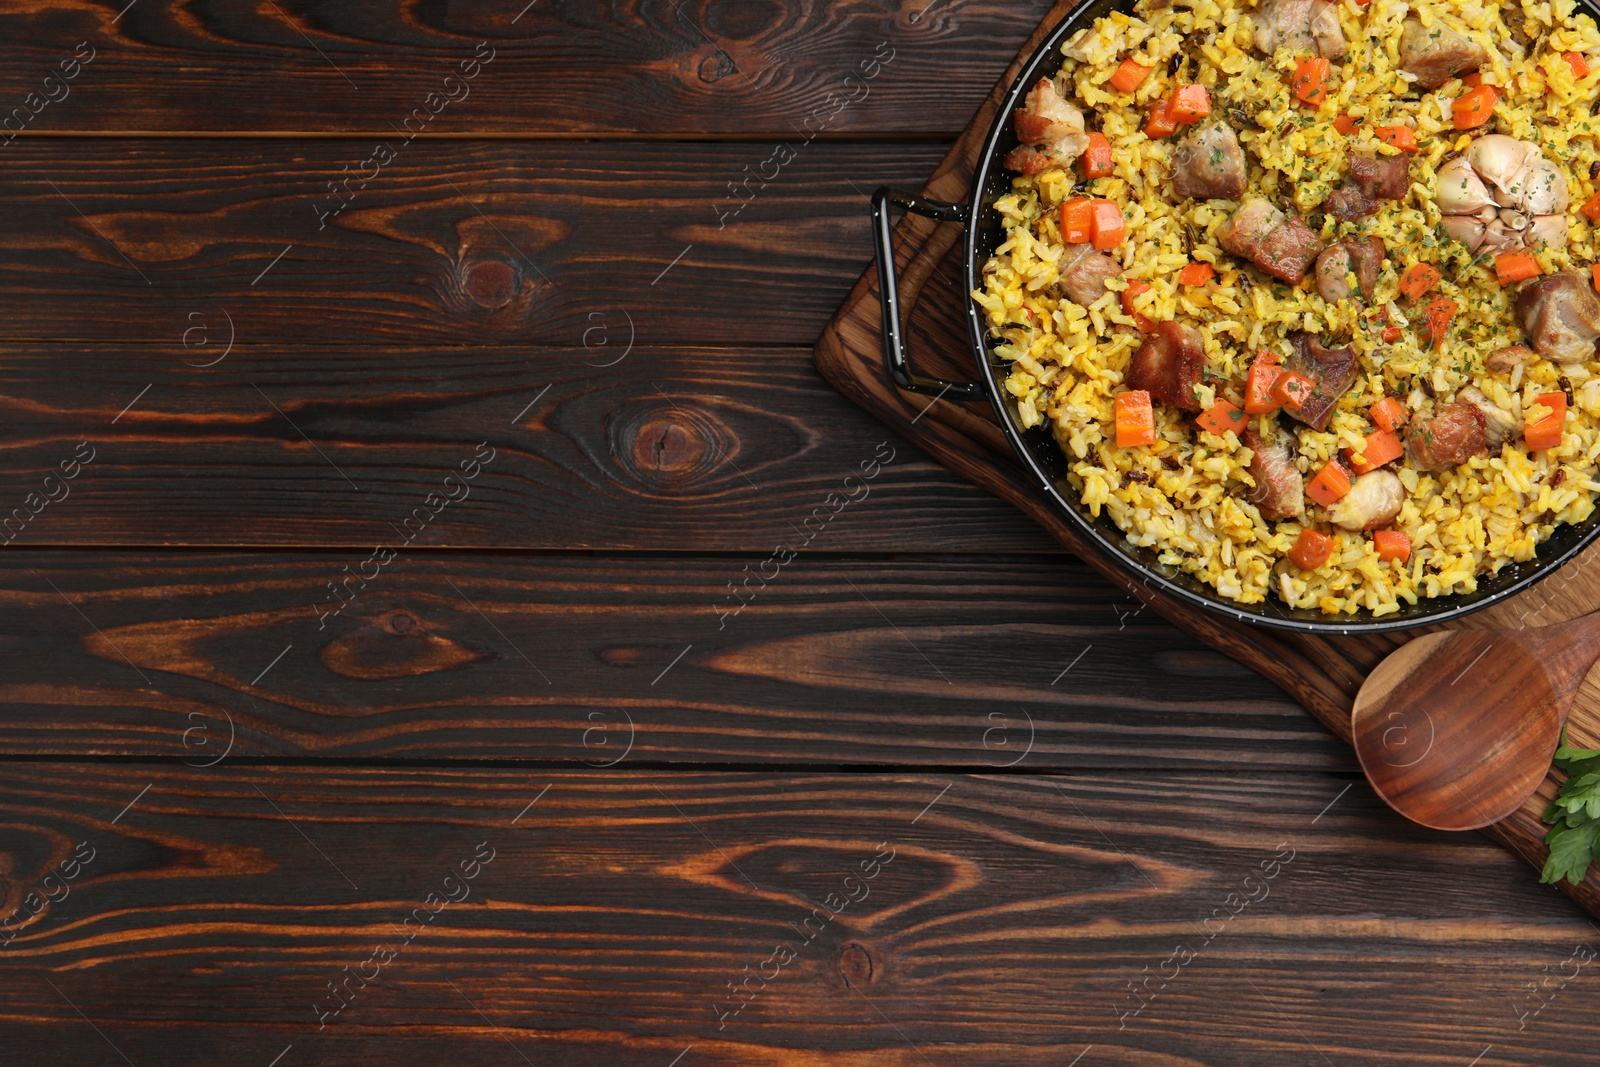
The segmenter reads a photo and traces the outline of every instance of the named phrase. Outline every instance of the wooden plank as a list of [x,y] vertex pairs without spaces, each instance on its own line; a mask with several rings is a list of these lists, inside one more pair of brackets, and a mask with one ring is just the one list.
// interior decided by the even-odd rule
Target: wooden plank
[[[61,346],[0,346],[0,408],[11,438],[0,454],[0,539],[16,545],[342,545],[370,552],[376,538],[395,539],[398,526],[429,546],[768,552],[820,507],[830,521],[841,495],[850,499],[815,546],[831,551],[1054,552],[1057,546],[1014,510],[915,453],[825,386],[801,349],[659,349],[630,342],[627,317],[616,308],[597,316],[582,345],[532,350],[522,347],[268,347],[228,343],[228,321],[213,308],[188,321],[188,346],[72,346],[73,375],[63,375]],[[24,505],[48,474],[76,453],[93,458],[59,503]],[[406,521],[430,496],[442,492],[471,494],[420,533]],[[469,487],[442,485],[476,455],[489,458]]]
[[[0,102],[27,109],[11,130],[387,131],[436,93],[455,97],[429,126],[450,132],[784,134],[808,119],[830,131],[955,131],[964,125],[1005,61],[1048,10],[1048,1],[948,0],[903,5],[893,10],[839,0],[786,0],[758,5],[716,3],[598,4],[583,0],[497,0],[493,3],[390,5],[379,18],[361,1],[261,3],[227,0],[181,9],[145,0],[122,16],[91,0],[69,0],[0,14],[8,61],[0,75]],[[80,41],[90,61],[62,85]],[[474,74],[446,86],[446,75]]]
[[474,141],[393,141],[394,158],[379,166],[371,140],[20,139],[7,148],[0,195],[0,339],[177,343],[199,315],[229,314],[241,344],[499,343],[577,345],[603,314],[630,316],[640,344],[737,343],[747,346],[811,343],[870,255],[867,191],[879,183],[919,183],[942,152],[939,143],[810,144],[765,185],[747,177],[767,157],[765,146],[735,143],[514,143]]
[[[243,756],[549,759],[573,764],[635,762],[887,764],[989,768],[1144,766],[1354,769],[1348,752],[1268,684],[1176,632],[1073,561],[1049,557],[839,559],[807,552],[781,566],[762,567],[765,556],[675,559],[623,554],[544,556],[406,551],[381,568],[368,553],[12,552],[12,572],[0,599],[0,750],[11,754],[158,755],[205,765],[229,749]],[[748,605],[737,611],[730,581]]]
[[[499,1062],[552,1062],[594,1063],[624,1050],[650,1062],[734,1064],[1065,1064],[1092,1045],[1094,1064],[1453,1063],[1565,1063],[1591,1040],[1592,975],[1573,956],[1576,944],[1593,956],[1594,928],[1558,895],[1531,885],[1515,860],[1477,838],[1436,834],[1403,824],[1367,792],[1338,778],[1140,773],[1063,778],[914,775],[710,775],[246,766],[224,763],[208,770],[104,764],[0,766],[8,829],[6,890],[21,901],[77,850],[92,859],[49,883],[56,898],[4,948],[3,1024],[11,1035],[52,1035],[27,1062],[119,1062],[191,1062],[224,1031],[237,1062],[328,1062],[345,1053],[356,1063],[458,1037]],[[1529,982],[1578,971],[1537,1016],[1525,1016]],[[1127,986],[1149,976],[1151,994],[1137,1016]]]

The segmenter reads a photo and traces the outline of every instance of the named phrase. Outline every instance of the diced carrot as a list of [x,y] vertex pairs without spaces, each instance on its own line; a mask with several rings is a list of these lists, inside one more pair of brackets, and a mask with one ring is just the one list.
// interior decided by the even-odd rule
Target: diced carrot
[[1367,435],[1361,453],[1355,453],[1345,449],[1350,466],[1357,474],[1363,474],[1387,464],[1403,454],[1404,447],[1399,437],[1389,430],[1379,429]]
[[1456,310],[1455,301],[1443,296],[1437,296],[1428,302],[1423,311],[1424,324],[1427,341],[1426,347],[1432,349],[1443,339]]
[[1335,460],[1331,460],[1305,485],[1305,495],[1326,508],[1351,492],[1352,483],[1349,472]]
[[1112,147],[1107,137],[1098,130],[1087,134],[1087,145],[1081,157],[1083,176],[1091,179],[1111,176],[1114,170]]
[[1309,377],[1296,371],[1283,371],[1272,386],[1272,395],[1289,411],[1298,412],[1315,391],[1315,381]]
[[1409,557],[1412,545],[1409,538],[1404,532],[1396,530],[1380,530],[1375,533],[1373,537],[1377,558],[1382,561],[1397,560],[1403,564]]
[[1494,86],[1480,85],[1466,91],[1455,99],[1452,105],[1452,119],[1455,129],[1460,130],[1474,129],[1490,121],[1499,94]]
[[1220,436],[1229,431],[1240,433],[1245,427],[1248,416],[1240,406],[1226,400],[1218,400],[1214,405],[1196,417],[1196,423],[1202,428]]
[[1121,294],[1121,302],[1124,312],[1132,318],[1139,332],[1146,333],[1154,329],[1154,325],[1150,319],[1137,311],[1134,306],[1134,298],[1150,289],[1149,284],[1143,280],[1130,279],[1127,287]]
[[1111,87],[1119,92],[1130,93],[1139,86],[1150,73],[1153,68],[1139,63],[1129,57],[1124,59],[1109,80]]
[[1333,123],[1336,130],[1347,136],[1352,135],[1358,124],[1355,117],[1347,113],[1337,116]]
[[1503,286],[1538,276],[1542,273],[1542,269],[1536,257],[1530,252],[1505,252],[1494,258],[1497,281]]
[[1090,241],[1092,236],[1091,227],[1094,201],[1086,198],[1073,198],[1062,203],[1060,210],[1060,224],[1062,239],[1065,243],[1084,243]]
[[1262,353],[1252,364],[1247,374],[1244,410],[1249,414],[1263,414],[1275,411],[1282,406],[1282,401],[1273,396],[1273,386],[1283,371],[1271,353]]
[[1381,141],[1408,153],[1415,153],[1418,149],[1415,133],[1411,128],[1403,126],[1374,127],[1374,134]]
[[1200,262],[1191,262],[1179,271],[1178,280],[1181,285],[1188,286],[1201,286],[1210,281],[1217,274],[1214,268],[1210,263]]
[[1107,200],[1097,200],[1092,202],[1092,214],[1090,224],[1091,240],[1094,248],[1104,251],[1115,247],[1123,241],[1126,231],[1126,224],[1121,208],[1117,203]]
[[1300,101],[1315,107],[1325,98],[1327,85],[1331,70],[1330,60],[1318,56],[1302,60],[1296,67],[1291,84],[1295,95]]
[[1464,76],[1460,79],[1465,87],[1471,88],[1475,88],[1479,87],[1483,84],[1481,72],[1475,71]]
[[1593,285],[1597,292],[1600,292],[1600,262],[1591,266]]
[[1122,448],[1153,444],[1157,438],[1150,394],[1146,391],[1125,391],[1117,395],[1114,402],[1114,416],[1117,447]]
[[1176,131],[1178,124],[1176,119],[1170,112],[1170,100],[1159,100],[1152,107],[1151,112],[1144,129],[1146,136],[1153,140],[1159,140],[1169,136]]
[[1417,299],[1433,288],[1441,278],[1441,274],[1436,268],[1424,263],[1418,263],[1407,269],[1399,283],[1400,291],[1409,299]]
[[1589,66],[1584,55],[1574,51],[1562,52],[1562,57],[1571,69],[1575,79],[1583,79],[1589,72]]
[[1403,335],[1402,330],[1397,326],[1390,325],[1385,327],[1381,333],[1381,339],[1386,343],[1394,343],[1400,340]]
[[1333,555],[1337,542],[1335,538],[1311,529],[1303,529],[1296,541],[1289,551],[1288,558],[1301,568],[1310,571],[1315,570],[1327,563]]
[[1600,221],[1600,193],[1597,194],[1584,203],[1580,210],[1585,216],[1594,221]]
[[1408,421],[1408,413],[1404,405],[1395,397],[1386,397],[1369,407],[1369,413],[1374,423],[1384,430],[1394,432]]
[[1525,421],[1524,440],[1529,451],[1538,451],[1558,446],[1561,442],[1567,406],[1567,397],[1562,391],[1538,396],[1535,401],[1538,406],[1549,409],[1548,413],[1536,419],[1530,418]]
[[1204,85],[1196,84],[1181,85],[1173,94],[1168,105],[1168,112],[1178,124],[1191,124],[1210,114],[1211,110],[1208,92]]

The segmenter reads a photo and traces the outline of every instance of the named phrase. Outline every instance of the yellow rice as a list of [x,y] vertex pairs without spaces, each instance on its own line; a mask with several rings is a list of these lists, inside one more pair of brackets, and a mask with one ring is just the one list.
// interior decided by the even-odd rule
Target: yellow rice
[[[1115,174],[1078,187],[1077,194],[1116,200],[1127,218],[1127,239],[1113,252],[1125,270],[1088,309],[1052,294],[1062,247],[1055,208],[1073,193],[1074,167],[1019,178],[998,205],[1008,229],[974,294],[1012,367],[1004,382],[1026,426],[1049,425],[1069,460],[1069,483],[1094,514],[1107,513],[1129,538],[1243,604],[1276,596],[1294,607],[1382,616],[1418,599],[1473,591],[1482,575],[1530,557],[1558,524],[1582,522],[1592,514],[1600,440],[1600,363],[1557,365],[1538,357],[1510,376],[1485,374],[1482,359],[1496,347],[1525,341],[1492,268],[1443,235],[1432,194],[1436,167],[1472,140],[1454,129],[1443,103],[1463,91],[1456,79],[1411,101],[1397,65],[1401,21],[1412,12],[1428,27],[1439,20],[1489,49],[1482,80],[1504,89],[1492,125],[1478,129],[1536,142],[1567,177],[1570,194],[1568,247],[1537,253],[1545,273],[1592,264],[1600,250],[1600,234],[1579,209],[1597,190],[1589,166],[1600,158],[1600,122],[1588,113],[1600,85],[1600,31],[1567,0],[1521,3],[1527,38],[1544,38],[1525,59],[1517,57],[1499,6],[1474,0],[1339,2],[1336,7],[1351,52],[1334,63],[1326,99],[1315,109],[1297,101],[1287,87],[1298,57],[1282,48],[1274,61],[1251,46],[1253,4],[1200,0],[1140,0],[1133,15],[1113,13],[1067,41],[1063,79],[1114,146]],[[1308,504],[1308,524],[1338,538],[1333,560],[1313,572],[1279,565],[1303,527],[1300,521],[1266,522],[1248,500],[1250,455],[1231,430],[1223,438],[1196,429],[1192,414],[1155,405],[1159,440],[1149,447],[1116,448],[1112,402],[1140,338],[1119,300],[1127,278],[1150,284],[1134,305],[1151,320],[1176,319],[1200,331],[1210,372],[1199,392],[1208,407],[1221,389],[1232,397],[1257,351],[1291,352],[1286,335],[1299,329],[1336,337],[1356,350],[1363,372],[1322,433],[1297,425],[1301,472],[1313,472],[1371,430],[1365,410],[1388,393],[1405,397],[1414,376],[1423,375],[1441,397],[1471,383],[1518,418],[1565,373],[1575,398],[1560,446],[1530,455],[1517,436],[1499,452],[1428,474],[1396,464],[1409,495],[1392,527],[1408,534],[1414,549],[1406,562],[1378,560],[1370,534],[1331,529]],[[1152,142],[1142,131],[1149,109],[1180,81],[1207,84],[1214,114],[1243,104],[1256,118],[1235,126],[1249,163],[1249,194],[1291,197],[1303,218],[1345,177],[1347,146],[1369,155],[1395,153],[1371,134],[1374,125],[1414,125],[1421,150],[1412,158],[1410,193],[1355,225],[1327,216],[1319,235],[1324,242],[1354,232],[1381,238],[1389,253],[1368,310],[1352,299],[1331,305],[1318,296],[1311,272],[1298,286],[1240,283],[1242,262],[1221,250],[1215,236],[1230,212],[1172,194],[1170,158],[1178,138]],[[1407,328],[1398,344],[1377,343],[1371,317],[1399,307],[1398,278],[1418,261],[1435,265],[1444,276],[1438,290],[1459,306],[1447,339],[1430,353]],[[1127,55],[1155,69],[1129,98],[1104,84]],[[1218,277],[1203,288],[1179,287],[1176,273],[1192,259],[1214,264]],[[1169,62],[1191,32],[1206,39],[1176,79],[1168,76]],[[1591,72],[1579,81],[1560,56],[1568,50],[1586,54]],[[1332,125],[1342,112],[1364,120],[1348,138]],[[1185,228],[1199,238],[1190,256]]]

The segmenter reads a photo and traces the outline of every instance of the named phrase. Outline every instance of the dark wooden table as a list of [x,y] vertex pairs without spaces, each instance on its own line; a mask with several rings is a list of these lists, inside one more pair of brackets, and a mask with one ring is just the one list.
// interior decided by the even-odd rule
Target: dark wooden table
[[1350,754],[1277,690],[1123,598],[1010,510],[944,472],[831,392],[810,367],[810,345],[868,260],[867,192],[923,180],[1049,5],[1043,0],[535,0],[61,0],[0,11],[0,340],[5,567],[0,620],[0,1064],[707,1064],[712,1065],[1595,1064],[1596,928],[1482,837],[1425,832],[1388,813],[1360,779]]

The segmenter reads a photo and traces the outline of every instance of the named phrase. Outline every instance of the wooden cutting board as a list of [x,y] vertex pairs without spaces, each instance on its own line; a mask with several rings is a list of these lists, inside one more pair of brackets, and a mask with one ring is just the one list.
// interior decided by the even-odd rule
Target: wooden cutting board
[[[1023,510],[1067,547],[1179,627],[1274,681],[1345,742],[1351,743],[1350,713],[1354,697],[1366,675],[1388,652],[1428,629],[1354,637],[1305,636],[1246,627],[1148,590],[1076,533],[1025,475],[997,425],[989,402],[954,402],[897,390],[884,368],[876,271],[869,266],[816,344],[815,363],[822,375],[838,390],[950,468]],[[912,364],[921,372],[954,381],[979,381],[965,331],[961,274],[961,227],[907,214],[894,231],[901,306]],[[1599,543],[1530,590],[1449,626],[1489,628],[1541,625],[1565,620],[1600,608],[1600,547]],[[985,137],[1004,94],[1034,50],[1075,4],[1059,3],[1021,51],[922,191],[934,199],[965,203]],[[1514,815],[1483,831],[1539,869],[1546,855],[1541,815],[1558,785],[1548,776],[1536,794]],[[1600,747],[1600,670],[1586,678],[1569,719],[1569,740],[1584,747]],[[1561,888],[1589,913],[1600,917],[1600,871],[1594,868],[1581,886]]]

